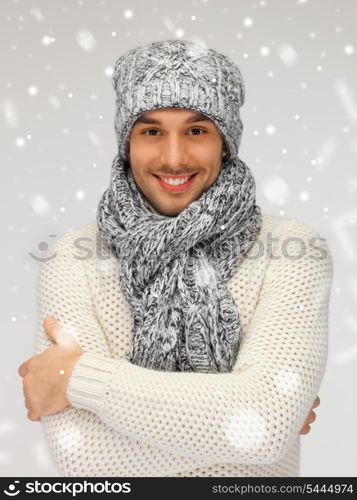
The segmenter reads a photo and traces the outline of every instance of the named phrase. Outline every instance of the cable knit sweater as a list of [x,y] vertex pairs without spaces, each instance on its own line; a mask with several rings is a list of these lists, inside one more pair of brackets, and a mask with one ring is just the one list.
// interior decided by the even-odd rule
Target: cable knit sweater
[[40,418],[51,454],[61,476],[264,476],[299,476],[300,448],[300,430],[319,390],[325,370],[328,347],[328,309],[333,270],[332,258],[326,242],[316,231],[297,219],[263,215],[263,223],[259,236],[227,284],[238,308],[242,327],[239,351],[233,371],[228,373],[164,372],[137,366],[123,358],[130,346],[132,331],[132,309],[119,290],[118,262],[98,233],[96,221],[75,229],[60,237],[49,249],[38,275],[38,315],[34,355],[53,345],[42,324],[44,317],[52,315],[59,319],[66,331],[75,337],[84,351],[74,367],[67,390],[70,406],[59,412]]

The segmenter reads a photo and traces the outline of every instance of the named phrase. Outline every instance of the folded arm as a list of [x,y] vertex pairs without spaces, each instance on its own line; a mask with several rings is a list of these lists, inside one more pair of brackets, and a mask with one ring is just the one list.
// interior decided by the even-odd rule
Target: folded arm
[[[71,406],[59,412],[41,417],[41,423],[51,455],[60,474],[73,477],[84,476],[100,477],[169,475],[181,470],[189,470],[198,466],[195,460],[167,453],[138,441],[135,436],[131,439],[107,425],[93,412]],[[48,316],[53,316],[59,319],[64,329],[75,337],[83,349],[104,357],[108,359],[112,357],[104,331],[97,317],[92,301],[84,268],[81,261],[74,258],[74,244],[66,235],[53,244],[48,252],[48,256],[55,255],[55,257],[42,264],[39,270],[37,284],[37,325],[33,355],[39,354],[53,345],[44,329],[43,319]]]
[[[297,435],[320,387],[326,364],[328,329],[328,302],[333,272],[331,256],[326,243],[318,243],[323,252],[313,252],[308,246],[303,253],[301,244],[289,241],[289,258],[281,252],[281,238],[279,258],[271,258],[253,317],[245,333],[234,370],[230,373],[204,374],[189,372],[164,372],[136,366],[125,359],[113,359],[104,354],[88,351],[83,354],[75,366],[68,386],[67,397],[73,406],[93,411],[110,427],[122,434],[157,448],[208,463],[228,463],[241,464],[274,463],[282,458]],[[301,237],[307,246],[310,238],[319,236],[301,223],[290,233],[288,225],[282,234],[283,238],[296,238],[296,228],[301,228]]]

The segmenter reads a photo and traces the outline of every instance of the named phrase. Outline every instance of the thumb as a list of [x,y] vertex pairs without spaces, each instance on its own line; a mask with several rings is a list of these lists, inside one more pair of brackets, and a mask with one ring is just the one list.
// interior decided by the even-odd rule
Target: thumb
[[58,332],[60,325],[60,324],[55,318],[51,317],[47,317],[43,320],[44,328],[48,336],[53,342],[58,343]]
[[52,317],[46,317],[44,321],[45,330],[50,339],[60,346],[68,350],[75,351],[82,351],[78,342],[74,339],[72,335],[70,334],[64,329],[59,321]]

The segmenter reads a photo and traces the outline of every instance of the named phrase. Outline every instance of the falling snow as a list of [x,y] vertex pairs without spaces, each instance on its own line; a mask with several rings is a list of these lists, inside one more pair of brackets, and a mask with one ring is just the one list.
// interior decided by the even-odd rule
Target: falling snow
[[52,107],[57,110],[61,108],[62,106],[60,101],[57,96],[53,94],[49,94],[48,96],[48,100]]
[[306,191],[301,191],[303,192],[299,193],[299,199],[302,201],[307,201],[310,197],[309,193]]
[[253,19],[249,17],[245,17],[247,18],[244,18],[243,23],[245,27],[252,27],[254,23]]
[[249,451],[255,448],[260,448],[267,431],[266,428],[266,424],[262,416],[256,411],[252,409],[242,409],[238,408],[235,413],[230,416],[227,427],[224,432],[229,443],[235,448],[242,451],[246,450]]
[[276,132],[276,127],[274,125],[270,124],[265,127],[266,134],[267,133],[269,135],[274,135]]
[[30,204],[35,213],[40,216],[48,216],[50,212],[50,205],[48,201],[44,195],[38,193],[30,196]]
[[354,54],[354,46],[352,45],[346,45],[344,48],[344,50],[345,54],[350,55]]
[[41,23],[45,22],[45,17],[43,13],[40,9],[40,8],[36,6],[37,7],[32,7],[30,10],[30,12],[39,23]]
[[271,204],[276,206],[283,205],[287,203],[290,197],[290,190],[288,184],[278,174],[272,174],[262,179],[261,187],[264,195]]
[[262,46],[259,50],[259,51],[262,56],[266,56],[270,54],[270,48],[267,46]]
[[32,96],[34,96],[38,94],[38,88],[35,86],[30,86],[28,89],[28,94]]
[[6,98],[1,101],[1,109],[3,116],[4,121],[6,126],[9,128],[15,128],[18,126],[19,122],[18,112],[16,103],[11,99],[10,98]]
[[92,52],[96,48],[97,44],[96,40],[94,36],[91,31],[87,30],[81,30],[77,32],[76,37],[77,42],[83,51],[88,52]]
[[44,35],[42,38],[42,44],[46,46],[49,46],[55,42],[55,38],[47,35]]
[[124,9],[123,15],[125,19],[130,19],[134,16],[134,12],[130,9],[126,9],[125,11]]
[[[2,36],[6,70],[2,71],[0,105],[2,127],[4,225],[6,247],[3,283],[8,287],[4,294],[5,323],[12,343],[9,350],[13,353],[21,346],[16,358],[32,349],[30,331],[34,323],[35,279],[39,264],[28,253],[44,254],[50,243],[70,229],[94,220],[99,197],[108,186],[111,163],[116,147],[113,123],[115,100],[111,82],[116,58],[127,49],[157,39],[186,39],[197,43],[192,52],[202,55],[211,47],[226,53],[241,68],[246,87],[245,103],[241,114],[243,125],[241,156],[252,170],[256,181],[257,197],[263,213],[303,220],[327,240],[334,260],[335,274],[332,289],[330,331],[332,342],[330,371],[336,385],[328,387],[334,397],[340,396],[334,387],[348,386],[344,365],[355,370],[357,357],[357,272],[357,167],[357,120],[356,37],[349,2],[335,2],[337,8],[325,9],[323,0],[294,0],[281,10],[275,8],[272,1],[247,1],[242,11],[235,2],[215,7],[213,0],[199,0],[190,6],[143,3],[137,8],[129,2],[100,0],[98,4],[82,1],[47,8],[44,2],[29,4],[14,0],[4,7]],[[54,466],[40,430],[28,433],[22,399],[18,400],[14,377],[4,372],[2,378],[9,411],[0,423],[0,438],[7,438],[0,452],[0,464],[9,476],[16,474],[19,457],[18,442],[24,442],[27,475],[55,474]],[[237,448],[254,445],[239,425],[242,419],[257,430],[259,439],[265,437],[265,422],[251,409],[238,409],[226,422],[226,439]],[[277,371],[276,386],[282,397],[292,395],[299,388],[299,376],[287,368]],[[65,450],[83,438],[74,426],[61,436],[58,445]],[[104,277],[117,271],[117,259],[101,260],[100,269]],[[197,278],[205,283],[211,276],[203,268]],[[335,423],[336,414],[332,413],[326,419],[326,429]],[[334,473],[344,476],[348,463],[338,470],[335,462]],[[303,316],[305,304],[295,304],[296,311]],[[67,325],[72,337],[76,338],[75,326]],[[346,440],[349,430],[342,431],[341,441]]]
[[278,46],[277,51],[279,56],[283,63],[287,65],[288,66],[293,66],[297,64],[298,60],[298,55],[296,51],[293,46],[288,43],[283,43]]
[[282,370],[278,370],[275,382],[276,382],[277,388],[280,392],[288,394],[292,394],[298,390],[300,383],[300,375],[290,370],[284,370],[280,369]]
[[76,190],[75,196],[77,200],[81,200],[85,199],[86,195],[84,191],[80,190],[78,190],[77,192]]
[[357,107],[356,98],[349,84],[346,80],[342,79],[336,79],[334,82],[334,88],[337,93],[345,113],[349,121],[354,124],[357,124]]

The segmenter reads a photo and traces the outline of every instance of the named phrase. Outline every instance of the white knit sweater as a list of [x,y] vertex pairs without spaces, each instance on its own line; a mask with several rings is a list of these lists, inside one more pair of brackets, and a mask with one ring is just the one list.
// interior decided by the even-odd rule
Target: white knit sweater
[[53,345],[43,329],[42,318],[52,315],[59,319],[66,331],[75,337],[84,351],[74,367],[67,390],[70,406],[59,412],[40,418],[51,454],[61,476],[299,476],[300,446],[299,432],[318,392],[325,370],[328,347],[328,309],[333,270],[332,258],[325,240],[314,230],[299,220],[263,214],[263,224],[258,238],[228,284],[239,311],[242,329],[238,357],[232,373],[164,372],[137,366],[123,358],[131,344],[132,326],[132,309],[119,290],[118,261],[98,234],[96,221],[78,228],[60,237],[47,252],[48,261],[41,265],[38,282],[38,319],[34,355]]

